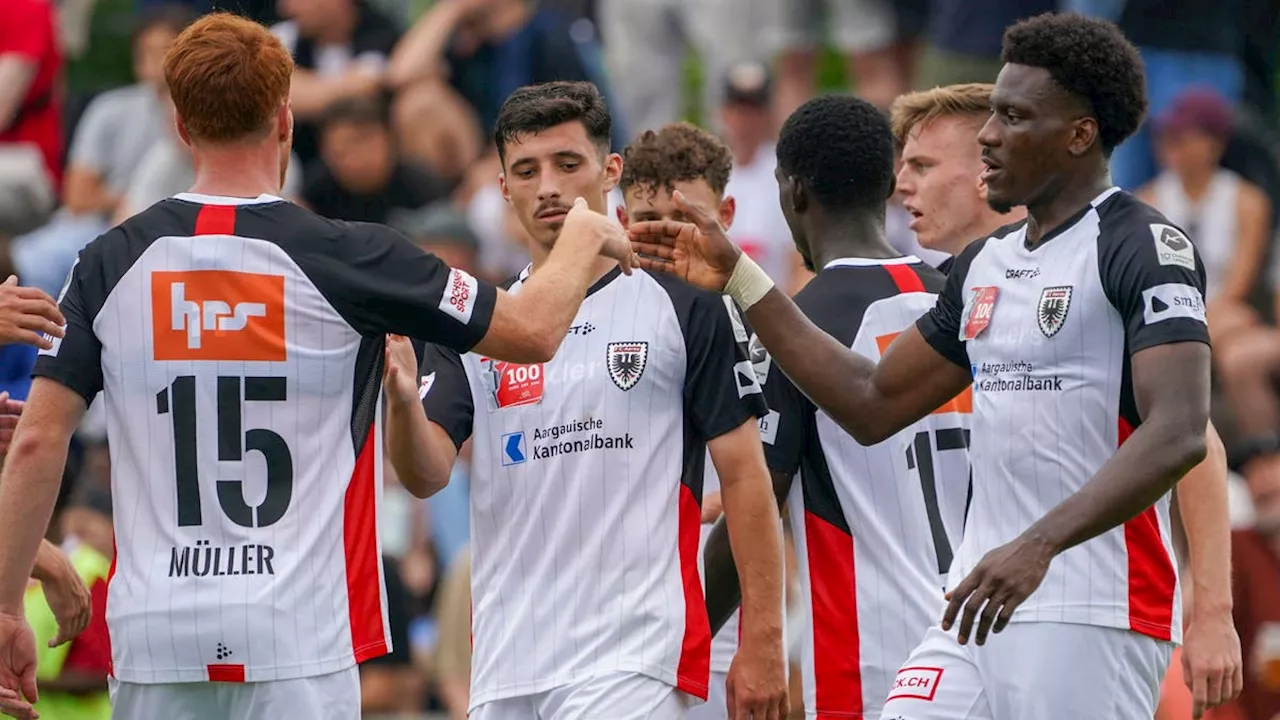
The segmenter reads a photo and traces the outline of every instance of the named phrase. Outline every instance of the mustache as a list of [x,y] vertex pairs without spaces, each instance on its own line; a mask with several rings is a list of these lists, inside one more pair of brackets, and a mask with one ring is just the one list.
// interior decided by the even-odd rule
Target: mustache
[[546,203],[537,207],[535,211],[535,217],[555,212],[562,212],[567,213],[571,208],[571,206],[561,203]]

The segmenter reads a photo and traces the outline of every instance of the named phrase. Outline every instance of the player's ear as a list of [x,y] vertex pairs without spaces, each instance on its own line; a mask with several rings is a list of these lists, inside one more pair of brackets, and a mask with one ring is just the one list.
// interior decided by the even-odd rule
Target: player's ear
[[505,179],[505,172],[500,172],[498,176],[499,184],[502,196],[506,202],[510,203],[511,199],[510,192]]
[[291,109],[287,101],[278,108],[276,119],[276,130],[277,140],[282,143],[288,142],[292,136],[293,128],[293,119]]
[[890,201],[894,197],[897,188],[897,184],[896,173],[891,176],[888,189],[888,193],[886,197],[886,201]]
[[189,147],[192,145],[190,138],[182,118],[175,111],[174,118],[174,122],[179,136],[182,142]]
[[793,176],[788,176],[788,195],[792,205],[793,210],[797,212],[805,212],[809,203],[809,196],[808,189],[800,178]]
[[625,208],[622,204],[615,207],[615,212],[617,219],[623,228],[624,229],[628,229],[629,225],[629,217]]
[[606,194],[612,191],[617,185],[621,175],[623,164],[623,158],[617,153],[611,153],[605,157],[604,170],[604,185],[603,189]]
[[721,202],[718,209],[718,217],[719,223],[724,230],[730,230],[736,214],[736,199],[732,196],[727,196]]
[[1098,140],[1098,124],[1095,118],[1086,116],[1076,120],[1073,125],[1073,130],[1068,147],[1068,151],[1072,157],[1077,158],[1084,156]]
[[979,175],[976,181],[976,187],[979,198],[983,203],[986,203],[988,199],[988,187],[981,175]]

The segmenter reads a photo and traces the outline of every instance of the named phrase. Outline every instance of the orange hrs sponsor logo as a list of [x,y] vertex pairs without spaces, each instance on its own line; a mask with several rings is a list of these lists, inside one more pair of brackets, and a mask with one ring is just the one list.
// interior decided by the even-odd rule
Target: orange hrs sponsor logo
[[151,276],[154,360],[269,361],[284,361],[286,357],[284,322],[284,276],[216,270],[171,272],[155,271]]

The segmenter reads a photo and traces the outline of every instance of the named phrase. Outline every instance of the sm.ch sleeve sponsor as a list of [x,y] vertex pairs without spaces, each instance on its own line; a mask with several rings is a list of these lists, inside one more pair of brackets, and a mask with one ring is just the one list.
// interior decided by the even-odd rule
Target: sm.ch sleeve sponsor
[[1105,293],[1123,320],[1130,354],[1155,345],[1186,341],[1209,342],[1205,305],[1205,270],[1195,247],[1181,230],[1156,218],[1150,222],[1135,217],[1110,237],[1102,237],[1099,254],[1100,273]]
[[979,240],[969,245],[955,258],[942,291],[938,296],[934,307],[917,321],[917,328],[929,345],[950,361],[966,369],[970,368],[965,337],[966,314],[965,307],[967,297],[972,294],[965,289],[968,272],[973,260],[985,245],[986,240]]
[[768,411],[760,420],[760,431],[768,467],[772,471],[792,475],[798,470],[806,438],[806,430],[815,408],[774,362],[757,337],[753,335],[749,347],[750,358],[757,379],[760,383]]
[[682,324],[687,356],[687,364],[684,391],[685,410],[703,440],[709,440],[739,427],[749,419],[763,417],[767,411],[760,387],[747,354],[745,328],[733,305],[725,303],[717,296],[699,291],[693,295],[687,309],[687,316]]
[[419,371],[419,394],[427,418],[445,430],[458,448],[471,436],[474,416],[474,404],[463,363],[458,353],[448,348],[428,343],[423,350]]
[[93,329],[93,321],[106,299],[105,283],[98,255],[102,246],[101,239],[82,250],[71,270],[59,295],[59,306],[67,322],[62,339],[55,338],[50,349],[40,351],[33,372],[34,377],[46,377],[70,388],[80,394],[88,406],[103,387],[103,376],[101,364],[102,346]]
[[370,335],[392,332],[466,352],[482,339],[488,330],[496,299],[496,289],[459,269],[451,268],[438,258],[419,249],[403,236],[384,226],[351,222],[339,248],[340,257],[312,255],[308,274],[322,276],[320,290],[359,333]]

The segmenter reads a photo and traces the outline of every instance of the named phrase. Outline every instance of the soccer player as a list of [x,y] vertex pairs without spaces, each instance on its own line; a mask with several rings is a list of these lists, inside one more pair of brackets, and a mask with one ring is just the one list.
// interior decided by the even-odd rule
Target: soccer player
[[[882,442],[867,447],[856,443],[800,392],[764,352],[756,363],[766,374],[764,392],[770,411],[761,429],[777,495],[789,499],[806,613],[802,662],[806,712],[809,717],[877,718],[896,672],[936,618],[945,578],[963,523],[969,487],[968,446],[970,393],[966,392]],[[819,272],[794,300],[809,319],[845,346],[874,358],[934,302],[944,283],[944,276],[914,256],[901,256],[884,238],[885,201],[894,190],[894,146],[887,121],[870,103],[852,97],[830,96],[805,103],[784,125],[778,145],[782,207],[805,265]],[[714,627],[733,603],[737,580],[723,528],[712,534],[707,551],[708,606]]]
[[[612,260],[599,260],[592,269],[595,280],[562,347],[548,363],[520,364],[429,345],[415,382],[400,383],[389,419],[391,458],[402,479],[427,492],[444,487],[455,450],[471,437],[473,636],[471,720],[683,718],[691,697],[707,698],[710,634],[697,563],[703,474],[708,449],[721,480],[724,510],[731,523],[733,552],[744,568],[741,646],[727,679],[732,718],[780,718],[788,712],[781,626],[782,578],[780,531],[756,423],[765,410],[758,384],[723,298],[661,274],[621,275]],[[517,297],[546,271],[547,258],[564,242],[563,222],[569,196],[581,196],[600,209],[622,173],[622,158],[608,152],[610,118],[602,97],[590,83],[557,82],[523,88],[509,96],[500,111],[494,138],[503,166],[500,185],[530,237],[533,263],[510,284]],[[414,370],[402,345],[397,372],[411,379]]]
[[[643,133],[623,151],[623,167],[619,182],[625,203],[617,208],[618,221],[626,228],[630,223],[659,219],[683,220],[684,216],[671,197],[678,189],[692,202],[712,213],[726,230],[732,226],[736,210],[736,199],[725,194],[733,168],[733,153],[725,142],[703,129],[681,122]],[[689,710],[689,720],[719,720],[727,717],[726,681],[737,648],[740,617],[735,613],[713,637],[711,646],[710,679],[707,702]],[[718,476],[710,467],[704,478],[701,538],[703,546],[715,522],[722,516]],[[735,331],[735,341],[746,345],[748,338],[737,309],[726,303]]]
[[1171,548],[1168,507],[1172,486],[1205,456],[1210,355],[1204,315],[1202,266],[1191,243],[1159,213],[1109,183],[1109,153],[1138,126],[1145,108],[1142,68],[1136,49],[1111,24],[1074,15],[1044,14],[1006,30],[1002,69],[992,95],[993,114],[981,131],[988,200],[995,208],[1028,207],[1028,222],[964,248],[932,310],[890,344],[879,363],[845,347],[818,328],[701,213],[693,224],[661,222],[633,224],[631,234],[643,267],[675,273],[703,287],[725,291],[741,306],[775,363],[838,424],[865,445],[885,440],[973,385],[972,439],[973,495],[963,539],[954,559],[941,626],[932,627],[894,680],[883,716],[913,720],[952,718],[1150,718],[1174,643],[1181,639],[1180,597]]
[[[980,175],[984,167],[977,135],[991,114],[991,84],[974,83],[948,86],[903,95],[894,102],[889,119],[904,161],[897,177],[897,188],[915,219],[914,226],[922,245],[957,255],[973,240],[1003,233],[1002,227],[1025,218],[1025,207],[1016,207],[1003,214],[986,203],[986,186]],[[1239,694],[1243,679],[1241,650],[1232,615],[1231,553],[1225,451],[1215,429],[1209,424],[1207,457],[1178,483],[1174,531],[1185,525],[1194,593],[1184,636],[1183,675],[1192,693],[1194,716]],[[950,266],[950,258],[940,269]]]
[[90,400],[102,391],[111,449],[117,554],[109,587],[107,618],[113,653],[111,691],[115,715],[130,718],[356,718],[360,712],[357,663],[387,653],[389,644],[377,525],[381,477],[380,385],[386,332],[396,332],[523,363],[550,359],[566,333],[602,250],[628,263],[632,254],[620,227],[579,200],[564,201],[562,241],[517,298],[442,264],[385,227],[328,221],[277,198],[294,127],[288,99],[292,60],[276,39],[256,22],[212,13],[183,31],[165,58],[165,76],[175,105],[179,132],[195,156],[196,181],[192,191],[161,202],[98,238],[82,251],[61,295],[66,334],[39,358],[30,395],[0,478],[0,686],[36,700],[33,634],[21,614],[26,579],[54,502],[69,439]]

